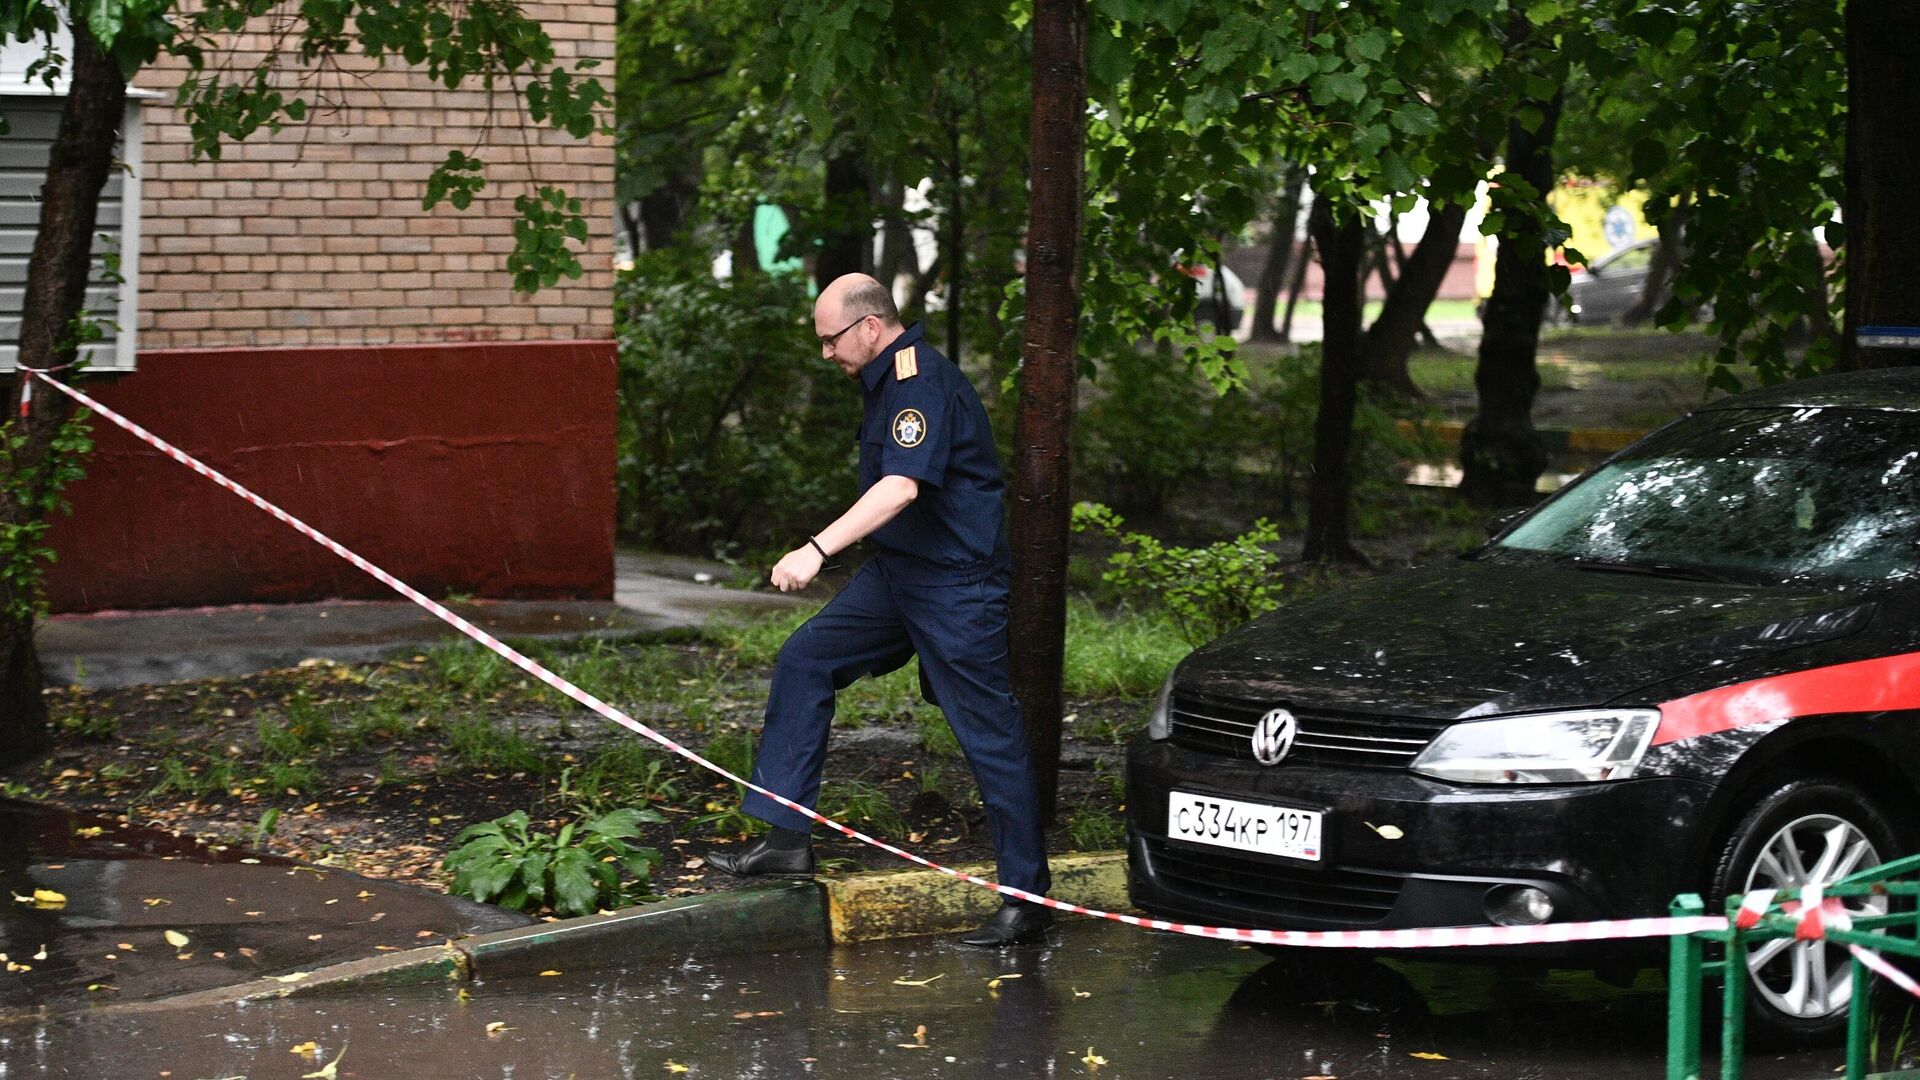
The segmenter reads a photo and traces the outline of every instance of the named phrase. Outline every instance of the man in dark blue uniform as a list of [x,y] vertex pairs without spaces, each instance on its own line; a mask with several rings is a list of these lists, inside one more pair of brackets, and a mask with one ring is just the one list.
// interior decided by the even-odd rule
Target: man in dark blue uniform
[[[1011,561],[1004,525],[1001,473],[987,415],[972,385],[953,363],[924,343],[920,324],[905,330],[887,289],[866,275],[848,275],[831,283],[815,303],[814,323],[824,356],[863,385],[865,408],[860,434],[859,499],[839,519],[779,560],[770,577],[782,591],[806,588],[828,557],[870,536],[877,550],[848,585],[786,642],[776,664],[753,781],[806,807],[816,803],[836,692],[867,674],[885,674],[919,655],[923,687],[947,715],[980,788],[1002,884],[1043,896],[1051,886],[1033,776],[1019,710],[1008,680],[1007,594]],[[814,869],[808,817],[751,792],[742,809],[774,827],[738,854],[712,853],[708,862],[728,872],[748,876],[810,876]],[[1048,908],[1009,897],[988,923],[960,938],[967,945],[998,946],[1040,938],[1052,921]]]

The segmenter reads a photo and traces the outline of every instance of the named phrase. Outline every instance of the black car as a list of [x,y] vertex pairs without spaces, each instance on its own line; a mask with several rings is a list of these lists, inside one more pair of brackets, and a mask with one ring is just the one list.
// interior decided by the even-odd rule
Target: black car
[[[1828,880],[1916,850],[1920,810],[1920,369],[1829,376],[1725,398],[1647,436],[1508,525],[1483,547],[1455,562],[1380,577],[1296,602],[1201,647],[1175,669],[1126,765],[1132,900],[1158,918],[1269,928],[1343,929],[1538,923],[1662,915],[1676,893],[1700,892],[1714,912],[1728,894]],[[1770,941],[1748,955],[1755,1021],[1778,1036],[1820,1038],[1842,1024],[1850,995],[1844,957],[1825,943]]]

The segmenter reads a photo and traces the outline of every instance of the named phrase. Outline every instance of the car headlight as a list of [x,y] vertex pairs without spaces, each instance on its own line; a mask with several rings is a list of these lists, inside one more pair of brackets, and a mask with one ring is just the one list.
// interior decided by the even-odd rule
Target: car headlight
[[1661,717],[1657,710],[1584,710],[1468,721],[1447,728],[1410,764],[1413,771],[1433,778],[1472,783],[1572,783],[1627,779],[1635,773]]
[[1170,699],[1174,676],[1170,674],[1158,692],[1148,721],[1147,732],[1149,739],[1157,741],[1164,740],[1170,737]]

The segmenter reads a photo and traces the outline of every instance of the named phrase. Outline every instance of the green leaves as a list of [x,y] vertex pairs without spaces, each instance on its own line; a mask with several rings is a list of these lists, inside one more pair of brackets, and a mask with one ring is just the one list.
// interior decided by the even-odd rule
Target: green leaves
[[633,846],[628,841],[639,836],[641,824],[665,820],[655,811],[644,809],[624,809],[566,824],[556,837],[534,831],[523,810],[465,829],[455,838],[455,849],[442,864],[454,874],[453,893],[515,909],[539,910],[546,906],[562,916],[585,915],[604,908],[646,899],[652,870],[661,862],[658,850]]
[[1074,505],[1072,526],[1075,532],[1095,531],[1121,543],[1123,550],[1111,556],[1102,579],[1112,586],[1141,592],[1166,607],[1191,645],[1202,643],[1279,606],[1274,596],[1282,587],[1276,572],[1281,557],[1269,548],[1279,541],[1277,526],[1264,518],[1255,522],[1252,529],[1239,537],[1200,548],[1168,547],[1147,533],[1123,532],[1124,521],[1107,506],[1085,502]]

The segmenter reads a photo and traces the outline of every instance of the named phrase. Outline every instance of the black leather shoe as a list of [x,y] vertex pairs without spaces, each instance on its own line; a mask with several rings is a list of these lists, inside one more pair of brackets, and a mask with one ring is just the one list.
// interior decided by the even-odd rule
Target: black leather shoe
[[959,940],[962,944],[979,947],[998,947],[1043,940],[1047,930],[1053,922],[1052,910],[1044,906],[1024,901],[1008,899],[991,918],[980,927],[961,936]]
[[709,852],[706,857],[709,864],[725,872],[743,877],[812,878],[815,871],[815,860],[810,846],[796,849],[777,849],[771,846],[765,838],[755,840],[737,853],[723,853]]

